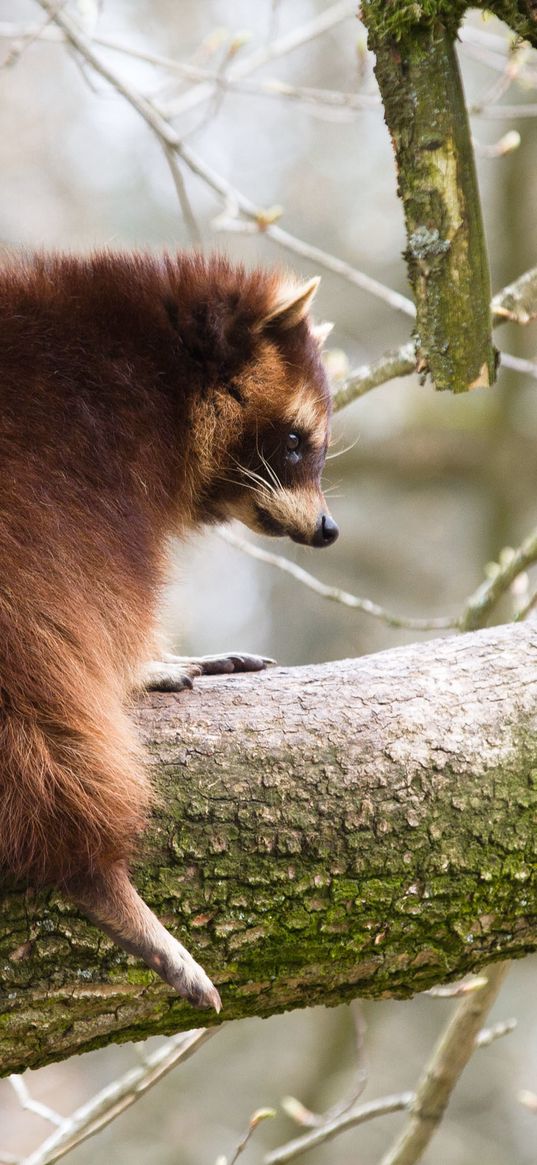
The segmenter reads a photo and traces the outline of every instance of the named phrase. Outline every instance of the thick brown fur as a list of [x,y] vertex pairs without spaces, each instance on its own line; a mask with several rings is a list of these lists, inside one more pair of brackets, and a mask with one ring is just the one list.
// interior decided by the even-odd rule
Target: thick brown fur
[[[40,256],[12,261],[0,275],[0,839],[0,872],[35,884],[76,885],[98,884],[103,872],[130,857],[151,805],[151,792],[128,716],[128,700],[144,661],[152,657],[155,612],[166,569],[168,538],[236,515],[253,527],[309,541],[323,503],[318,482],[326,450],[329,398],[317,344],[304,314],[296,321],[275,312],[282,276],[257,270],[249,273],[220,257],[100,254],[86,258]],[[291,468],[286,462],[285,435],[293,424],[294,410],[311,421],[303,463]]]

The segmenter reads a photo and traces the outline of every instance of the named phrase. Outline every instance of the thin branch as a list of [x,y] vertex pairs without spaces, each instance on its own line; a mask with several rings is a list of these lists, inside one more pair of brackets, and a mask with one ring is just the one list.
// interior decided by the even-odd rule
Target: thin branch
[[514,622],[523,622],[533,611],[537,605],[537,589],[527,600],[521,608],[517,611]]
[[429,989],[425,994],[435,998],[461,998],[485,986],[487,982],[486,976],[469,976],[457,983],[436,985]]
[[420,1159],[441,1121],[453,1090],[474,1050],[483,1019],[492,1006],[509,968],[509,963],[497,963],[488,970],[486,986],[462,999],[443,1034],[438,1042],[419,1082],[409,1121],[390,1149],[382,1158],[381,1165],[415,1165]]
[[[229,70],[229,79],[234,80],[242,79],[276,59],[288,54],[331,30],[346,19],[356,17],[356,0],[337,0],[339,1],[317,15],[313,19],[283,35],[267,45],[248,53]],[[189,111],[213,96],[214,86],[207,82],[189,91],[175,107],[174,112],[175,116]]]
[[54,16],[60,9],[64,7],[66,0],[58,0],[55,6],[55,10],[47,15],[45,20],[24,35],[21,35],[11,47],[6,57],[2,63],[2,68],[11,68],[18,62],[23,54],[30,48],[32,44],[41,39],[53,20]]
[[[207,70],[197,70],[210,80],[217,91],[225,93],[229,91],[256,97],[289,101],[297,103],[313,112],[346,115],[347,119],[365,111],[369,112],[381,110],[381,103],[379,95],[343,91],[324,88],[292,85],[276,78],[257,82],[245,80],[234,80],[230,73],[221,74]],[[170,100],[163,110],[168,118],[176,117],[177,105],[182,101],[181,97]]]
[[[252,51],[236,64],[230,77],[245,77],[270,62],[280,58],[329,31],[344,20],[355,15],[356,5],[348,0],[340,0],[311,20],[295,28],[261,48]],[[191,80],[208,81],[208,71],[194,65],[178,62],[171,58],[134,47],[125,46],[108,36],[96,35],[91,39],[101,47],[116,51],[183,74]],[[49,28],[44,31],[41,25],[34,23],[26,25],[6,21],[0,23],[0,37],[12,39],[39,36],[45,39],[59,39],[59,33]],[[188,95],[190,109],[213,94],[202,93],[200,89]]]
[[375,1118],[397,1112],[408,1111],[415,1099],[415,1092],[406,1091],[367,1102],[341,1117],[328,1123],[323,1126],[289,1142],[268,1153],[264,1159],[264,1165],[281,1165],[316,1147],[348,1130]]
[[197,1029],[182,1035],[173,1037],[155,1051],[148,1055],[143,1065],[129,1070],[122,1076],[108,1085],[63,1121],[61,1127],[44,1140],[38,1148],[20,1161],[20,1165],[52,1165],[78,1145],[98,1132],[139,1099],[176,1066],[189,1058],[219,1029]]
[[533,103],[526,103],[524,104],[505,104],[480,108],[470,107],[469,112],[470,116],[478,115],[482,118],[492,120],[512,120],[522,118],[532,118],[537,117],[537,104]]
[[[318,265],[322,266],[382,300],[395,309],[411,317],[415,317],[415,306],[410,300],[361,272],[344,261],[292,235],[270,220],[269,216],[209,166],[181,141],[173,128],[161,115],[154,105],[126,83],[97,57],[87,39],[65,14],[57,12],[51,0],[37,0],[78,53],[137,111],[161,142],[172,174],[185,219],[193,237],[199,238],[199,231],[190,207],[176,160],[180,158],[199,178],[222,198],[235,217],[241,213],[276,243]],[[407,374],[414,370],[413,343],[409,342],[395,353],[389,353],[373,364],[359,369],[336,394],[334,407],[339,408],[394,376]],[[506,366],[537,376],[535,363],[504,355],[503,359]],[[535,275],[534,271],[527,273],[508,289],[512,303],[514,289],[526,279],[525,293],[531,292]],[[493,302],[499,323],[506,316],[501,291]]]
[[[380,385],[393,379],[408,375],[416,371],[415,347],[412,339],[395,350],[385,353],[375,361],[362,366],[351,372],[341,387],[336,390],[333,396],[333,409],[338,411]],[[537,318],[537,267],[533,267],[498,292],[491,301],[494,325],[498,326],[507,321],[525,325]],[[537,363],[501,352],[501,363],[505,367],[537,377]]]
[[491,302],[491,307],[495,323],[500,323],[504,320],[513,321],[523,325],[537,318],[537,267],[533,267],[521,275],[512,283],[506,286],[494,296]]
[[537,380],[537,361],[523,359],[501,351],[500,356],[502,366],[529,376]]
[[[462,631],[476,630],[484,627],[494,608],[518,576],[537,561],[537,529],[533,530],[518,548],[501,561],[493,575],[484,581],[467,601],[460,616],[445,616],[429,619],[406,617],[394,615],[371,600],[356,596],[339,588],[325,584],[298,565],[281,555],[276,554],[252,543],[228,528],[223,527],[218,530],[219,536],[229,544],[252,557],[277,568],[288,574],[320,596],[379,619],[391,627],[421,631],[457,630]],[[516,621],[522,621],[534,607],[537,599],[535,594],[516,615]]]
[[281,556],[266,550],[250,542],[226,528],[219,528],[218,534],[224,541],[254,558],[277,568],[288,574],[319,595],[353,609],[360,610],[364,613],[381,620],[391,627],[422,631],[457,629],[458,624],[457,617],[441,617],[428,620],[394,615],[370,600],[358,597],[339,588],[326,585],[297,564]]
[[177,156],[174,150],[169,147],[165,147],[165,155],[168,162],[185,223],[189,232],[191,241],[194,246],[200,246],[202,242],[202,234],[190,202],[183,177],[180,170]]
[[505,56],[504,65],[499,74],[487,88],[480,99],[474,103],[474,110],[479,112],[483,109],[498,103],[519,76],[527,58],[527,47],[514,41]]
[[246,1148],[252,1136],[259,1125],[267,1119],[273,1118],[277,1115],[275,1110],[271,1108],[262,1108],[255,1111],[251,1117],[246,1130],[239,1140],[230,1158],[223,1156],[218,1158],[217,1165],[235,1165],[236,1161]]
[[472,141],[475,153],[481,157],[489,159],[502,158],[512,153],[520,147],[522,139],[518,131],[514,130],[510,130],[496,141],[492,143],[486,144],[478,140],[472,135]]
[[333,405],[334,411],[338,411],[378,386],[392,379],[408,375],[416,370],[416,361],[415,346],[413,341],[409,341],[396,350],[387,352],[376,361],[363,365],[352,371],[341,387],[337,389],[333,395]]
[[[409,298],[393,290],[344,261],[314,245],[308,243],[275,224],[266,222],[262,208],[256,207],[234,188],[231,194],[241,212],[256,224],[259,230],[280,246],[345,279],[353,285],[381,300],[393,309],[411,318],[415,318],[415,306]],[[214,172],[211,176],[203,163],[204,175],[200,171],[200,160],[189,150],[189,158],[185,155],[185,160],[210,185],[217,189]],[[222,229],[229,229],[226,218],[220,218],[217,225]]]
[[[175,151],[188,167],[223,199],[226,205],[255,222],[260,230],[281,246],[343,277],[352,284],[381,299],[394,309],[413,318],[416,312],[412,301],[387,287],[344,261],[313,245],[307,243],[276,225],[267,222],[263,209],[252,202],[182,142],[176,132],[151,102],[134,89],[97,56],[92,45],[72,20],[64,13],[54,15],[54,22],[60,27],[71,46],[136,110],[159,140],[164,149]],[[48,15],[54,14],[53,0],[36,0]]]
[[[343,1114],[338,1114],[315,1128],[314,1132],[306,1134],[289,1142],[268,1154],[263,1165],[282,1165],[286,1162],[372,1117],[390,1112],[412,1109],[414,1115],[421,1102],[421,1112],[433,1098],[432,1089],[438,1083],[437,1072],[441,1073],[440,1090],[443,1094],[448,1086],[450,1092],[466,1062],[460,1068],[456,1061],[457,1054],[470,1056],[475,1049],[487,1047],[496,1040],[512,1032],[516,1027],[517,1021],[513,1019],[502,1021],[487,1028],[480,1028],[473,1036],[478,1020],[490,1009],[509,966],[506,962],[498,966],[499,973],[494,975],[495,983],[491,991],[491,971],[485,976],[475,976],[458,985],[452,994],[464,995],[466,1004],[460,1006],[437,1047],[423,1078],[427,1080],[431,1093],[426,1097],[423,1092],[409,1092],[398,1097],[390,1097],[368,1103]],[[468,995],[479,994],[476,1008],[467,1006]],[[443,988],[434,988],[426,994],[442,994]],[[442,1098],[437,1092],[434,1099],[437,1105]],[[396,1107],[391,1106],[393,1100],[402,1102]],[[457,1076],[453,1078],[452,1073],[456,1068]],[[460,1036],[461,1045],[456,1047]],[[410,1165],[410,1159],[404,1163]]]
[[39,1116],[56,1127],[63,1127],[65,1120],[59,1113],[48,1106],[40,1102],[33,1099],[30,1094],[24,1077],[12,1073],[9,1077],[9,1081],[23,1110],[30,1111]]
[[517,1018],[510,1018],[510,1019],[496,1023],[487,1028],[481,1029],[476,1038],[475,1042],[476,1048],[480,1048],[487,1047],[498,1039],[502,1038],[515,1030],[517,1026]]
[[537,561],[537,529],[534,529],[516,550],[500,565],[492,577],[486,579],[477,589],[467,602],[459,624],[462,631],[475,630],[483,627],[494,608],[516,578],[520,574]]
[[365,1057],[365,1038],[366,1026],[361,1005],[359,1000],[353,1000],[349,1008],[354,1024],[356,1067],[353,1082],[349,1093],[324,1113],[313,1112],[294,1096],[287,1096],[282,1101],[282,1106],[287,1115],[302,1127],[313,1128],[323,1127],[354,1109],[366,1086],[368,1078],[368,1074]]

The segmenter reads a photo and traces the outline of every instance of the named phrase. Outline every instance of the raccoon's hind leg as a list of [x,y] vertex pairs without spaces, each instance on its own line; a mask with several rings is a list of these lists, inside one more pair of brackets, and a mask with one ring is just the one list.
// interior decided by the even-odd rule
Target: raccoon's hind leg
[[202,675],[215,675],[259,671],[274,663],[273,659],[241,652],[230,652],[221,654],[196,657],[185,657],[166,654],[161,661],[152,661],[146,665],[142,678],[142,686],[148,691],[180,691],[193,686],[193,678]]
[[189,953],[163,926],[137,892],[130,880],[125,862],[117,862],[99,870],[83,881],[73,882],[63,888],[65,893],[79,906],[83,913],[124,950],[139,957],[176,991],[194,1006],[204,1008],[213,1007],[218,1013],[222,1007],[219,993],[206,974]]

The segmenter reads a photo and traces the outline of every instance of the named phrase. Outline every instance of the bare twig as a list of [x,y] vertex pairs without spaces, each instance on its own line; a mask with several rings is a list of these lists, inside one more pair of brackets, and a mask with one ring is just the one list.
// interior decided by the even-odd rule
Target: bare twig
[[170,147],[165,147],[165,155],[168,162],[185,223],[189,232],[191,242],[196,246],[200,246],[202,241],[202,234],[192,208],[188,195],[183,177],[180,170],[177,156],[175,151]]
[[460,627],[461,631],[475,630],[484,626],[491,612],[519,574],[526,570],[537,561],[537,529],[534,529],[519,547],[507,556],[499,565],[492,577],[486,579],[477,589],[467,602],[460,621]]
[[235,1165],[238,1158],[244,1151],[258,1126],[267,1119],[273,1118],[277,1115],[275,1110],[271,1108],[262,1108],[255,1111],[251,1117],[246,1130],[239,1140],[230,1158],[223,1155],[217,1159],[216,1165]]
[[421,631],[457,629],[458,624],[457,618],[443,617],[428,620],[394,615],[370,600],[358,597],[339,588],[326,585],[301,567],[282,556],[270,552],[248,541],[227,528],[219,528],[218,534],[226,542],[256,559],[278,568],[288,574],[319,595],[353,609],[360,610],[366,614],[379,619],[393,627]]
[[[487,578],[467,601],[460,616],[444,616],[428,619],[406,617],[393,614],[371,600],[356,596],[339,588],[325,584],[298,565],[281,555],[276,554],[252,543],[230,529],[222,527],[218,531],[219,536],[230,545],[256,559],[283,571],[322,597],[381,620],[389,626],[417,631],[474,630],[484,627],[494,608],[518,576],[537,561],[537,530],[532,531],[520,546],[503,557],[492,576]],[[516,621],[522,621],[535,605],[537,598],[536,594],[516,615]],[[448,988],[442,989],[444,994],[456,994],[458,989]]]
[[480,99],[473,104],[474,112],[478,112],[497,103],[505,94],[520,74],[528,55],[528,47],[515,41],[511,43],[509,50],[506,54],[503,68],[498,76],[487,88]]
[[500,137],[496,142],[485,144],[478,140],[472,135],[472,141],[475,153],[482,157],[491,159],[496,158],[503,158],[510,154],[520,147],[522,138],[517,130],[510,130]]
[[[183,143],[173,128],[160,113],[154,104],[130,86],[96,55],[92,45],[67,14],[57,12],[51,0],[38,0],[41,6],[62,32],[74,49],[136,110],[159,140],[164,149],[169,163],[171,156],[176,155],[207,185],[222,198],[232,215],[242,214],[277,244],[346,279],[352,284],[381,299],[394,309],[414,319],[415,309],[413,302],[335,256],[291,234],[269,219],[263,209],[252,202]],[[252,59],[265,61],[268,49],[261,49],[258,54],[250,54],[248,69],[258,68],[260,64],[253,64]],[[409,371],[410,347],[406,346],[402,355],[405,371]],[[517,361],[518,370],[533,372],[535,367],[528,361],[523,366]],[[336,5],[339,19],[343,19],[343,9],[348,12],[348,5]],[[514,368],[517,358],[504,358],[504,362]],[[225,219],[219,218],[220,226],[225,225]],[[181,200],[184,214],[185,207],[181,192]],[[238,64],[233,75],[237,76]]]
[[[356,3],[351,0],[339,0],[314,17],[309,21],[285,34],[268,44],[252,51],[234,64],[228,75],[231,80],[238,80],[246,77],[274,60],[290,53],[329,31],[346,19],[354,17],[356,13]],[[215,87],[209,82],[190,90],[174,108],[174,115],[183,114],[212,97]]]
[[[362,366],[350,373],[343,385],[336,390],[333,396],[333,407],[336,412],[378,386],[392,379],[408,375],[416,371],[415,347],[413,341],[409,341],[396,350],[386,352],[377,360]],[[494,325],[499,325],[507,321],[514,322],[524,325],[537,318],[537,267],[533,267],[497,293],[491,301]],[[502,353],[501,358],[503,365],[537,377],[537,364]]]
[[366,1102],[348,1113],[270,1152],[264,1157],[264,1165],[282,1165],[308,1151],[348,1130],[377,1117],[408,1110],[415,1100],[415,1093],[408,1091]]
[[53,1133],[35,1150],[20,1161],[20,1165],[52,1165],[72,1149],[98,1132],[134,1103],[161,1079],[180,1063],[185,1061],[216,1033],[216,1029],[197,1029],[188,1033],[173,1037],[155,1051],[147,1055],[144,1065],[132,1069],[103,1089],[62,1122],[61,1126]]
[[512,283],[504,287],[491,301],[491,306],[495,323],[500,323],[502,319],[516,322],[524,325],[537,317],[537,267],[534,267],[525,272]]
[[[251,52],[236,64],[229,79],[245,77],[269,63],[286,55],[329,31],[343,21],[355,15],[356,5],[350,0],[339,0],[318,15],[264,46]],[[198,66],[175,61],[171,58],[135,47],[126,46],[107,36],[96,35],[91,39],[101,47],[116,51],[180,73],[191,80],[206,82],[214,79],[208,71]],[[39,37],[43,39],[59,39],[60,33],[54,30],[35,23],[23,24],[5,21],[0,23],[0,37],[13,38]],[[205,85],[204,90],[200,87],[194,92],[188,94],[188,108],[192,108],[212,96]]]
[[[232,194],[240,211],[257,224],[258,228],[280,246],[345,279],[353,285],[381,300],[393,309],[411,318],[415,318],[415,307],[411,300],[362,272],[343,260],[291,234],[276,224],[266,223],[261,208],[256,207],[236,190],[232,190]],[[194,162],[199,168],[200,158],[195,159],[189,150],[190,160],[186,162],[194,168]],[[222,229],[227,229],[227,222],[225,218],[221,218],[217,221]],[[209,184],[216,188],[213,175]]]
[[49,29],[50,25],[54,18],[55,14],[64,7],[66,0],[57,0],[54,11],[48,14],[45,20],[20,36],[12,46],[5,59],[2,63],[2,68],[9,68],[14,66],[31,45],[42,38]]
[[492,1043],[515,1030],[517,1026],[517,1021],[515,1017],[510,1019],[496,1023],[487,1028],[483,1028],[477,1035],[475,1043],[477,1048],[487,1047]]
[[365,1035],[366,1027],[362,1008],[359,1000],[354,1000],[349,1007],[354,1023],[354,1028],[356,1055],[356,1066],[355,1077],[348,1095],[324,1113],[317,1113],[309,1109],[293,1096],[287,1096],[282,1101],[282,1106],[287,1115],[302,1127],[313,1128],[323,1127],[337,1119],[355,1107],[367,1084],[368,1074],[365,1059]]
[[482,118],[490,120],[512,120],[522,118],[533,118],[537,116],[537,104],[533,103],[527,103],[523,104],[507,104],[491,106],[480,108],[470,107],[469,112],[470,116],[478,114]]
[[491,967],[487,974],[487,985],[463,998],[436,1046],[419,1082],[408,1123],[387,1153],[383,1156],[381,1165],[414,1165],[421,1157],[440,1123],[453,1090],[476,1046],[476,1041],[484,1017],[492,1007],[509,967],[508,963],[498,963]]
[[537,361],[528,360],[514,356],[505,352],[501,352],[501,364],[502,366],[532,377],[537,380]]
[[59,1114],[48,1106],[38,1101],[34,1100],[29,1092],[26,1082],[23,1076],[12,1074],[9,1077],[9,1081],[23,1110],[30,1111],[57,1127],[62,1127],[65,1119]]
[[537,589],[518,610],[515,616],[515,622],[523,622],[535,608],[537,605]]
[[408,375],[416,370],[416,360],[415,347],[413,341],[409,341],[396,350],[387,352],[377,360],[369,364],[363,365],[351,372],[349,376],[341,387],[336,390],[333,396],[333,409],[338,411],[376,387],[392,379]]
[[469,976],[457,983],[436,985],[429,989],[424,993],[435,998],[460,998],[480,989],[486,985],[487,981],[486,976]]
[[[298,103],[303,107],[319,114],[339,114],[349,118],[365,111],[380,111],[381,104],[379,95],[356,92],[348,92],[317,87],[295,86],[275,78],[259,81],[235,80],[230,73],[219,73],[196,69],[198,73],[204,74],[214,87],[215,91],[222,93],[229,91],[267,99],[286,100]],[[182,101],[181,97],[169,101],[162,111],[166,117],[172,118],[176,116],[177,105]]]
[[153,103],[142,95],[114,72],[95,52],[93,46],[70,17],[63,13],[56,14],[51,0],[37,0],[44,11],[53,16],[54,22],[60,27],[71,46],[136,110],[159,140],[164,149],[174,151],[190,169],[223,199],[225,204],[235,213],[239,211],[257,224],[259,229],[281,246],[341,276],[356,286],[381,299],[391,307],[411,317],[416,314],[412,301],[387,287],[344,261],[292,235],[275,224],[267,223],[263,210],[252,202],[183,143],[171,125],[162,116]]

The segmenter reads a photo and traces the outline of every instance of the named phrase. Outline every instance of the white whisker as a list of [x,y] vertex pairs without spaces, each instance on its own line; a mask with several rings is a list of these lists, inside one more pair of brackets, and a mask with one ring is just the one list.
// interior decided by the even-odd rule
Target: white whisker
[[336,458],[341,456],[347,452],[353,449],[357,444],[360,438],[358,436],[352,443],[337,451],[331,454],[328,454],[325,460],[332,460]]

